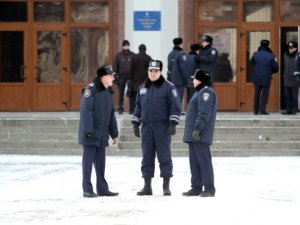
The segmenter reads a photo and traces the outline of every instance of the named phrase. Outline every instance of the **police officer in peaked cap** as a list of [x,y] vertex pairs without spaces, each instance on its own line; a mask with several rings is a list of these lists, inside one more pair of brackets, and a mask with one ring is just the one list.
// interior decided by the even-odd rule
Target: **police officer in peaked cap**
[[[152,195],[152,191],[151,180],[154,176],[155,166],[155,155],[157,155],[160,169],[160,175],[163,179],[163,196],[172,195],[169,187],[170,179],[173,175],[173,168],[170,145],[171,143],[171,135],[175,135],[176,131],[176,126],[179,122],[180,112],[180,100],[176,89],[174,85],[168,81],[165,80],[161,73],[163,66],[162,62],[158,60],[150,60],[148,68],[148,78],[139,88],[136,100],[136,105],[131,122],[132,122],[135,136],[139,137],[141,136],[142,160],[141,170],[144,181],[144,187],[136,195]],[[141,135],[140,134],[140,124],[141,126]]]

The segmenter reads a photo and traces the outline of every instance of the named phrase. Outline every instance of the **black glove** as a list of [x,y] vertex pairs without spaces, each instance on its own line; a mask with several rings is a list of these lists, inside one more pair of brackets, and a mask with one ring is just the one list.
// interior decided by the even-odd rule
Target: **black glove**
[[93,136],[93,134],[91,133],[87,133],[85,136],[86,138],[91,139]]
[[140,137],[140,133],[139,126],[135,125],[133,127],[134,134],[136,137]]
[[172,125],[169,125],[168,131],[169,135],[175,135],[176,133],[176,126],[174,124],[170,124]]
[[199,141],[200,139],[200,130],[195,130],[192,132],[192,136],[194,140]]

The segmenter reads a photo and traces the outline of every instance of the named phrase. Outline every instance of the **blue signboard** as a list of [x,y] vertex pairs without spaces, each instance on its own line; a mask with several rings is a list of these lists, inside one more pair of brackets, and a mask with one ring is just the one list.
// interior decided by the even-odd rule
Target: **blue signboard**
[[159,11],[134,11],[134,31],[160,31],[161,29],[161,12]]

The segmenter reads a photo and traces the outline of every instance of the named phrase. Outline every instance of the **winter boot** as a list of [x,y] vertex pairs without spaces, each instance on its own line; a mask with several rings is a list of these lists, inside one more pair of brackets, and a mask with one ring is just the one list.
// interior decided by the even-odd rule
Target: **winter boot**
[[166,196],[172,195],[171,194],[171,192],[169,188],[170,181],[170,177],[163,177],[163,195]]
[[151,179],[151,177],[144,177],[144,181],[145,183],[143,189],[141,189],[138,193],[137,191],[137,195],[141,196],[148,195],[152,195]]

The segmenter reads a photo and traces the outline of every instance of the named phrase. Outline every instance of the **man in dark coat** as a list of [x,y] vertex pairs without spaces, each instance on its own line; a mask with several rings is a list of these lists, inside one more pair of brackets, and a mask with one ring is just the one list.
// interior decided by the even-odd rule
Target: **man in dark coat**
[[183,193],[184,196],[192,196],[211,197],[215,197],[214,174],[210,146],[212,144],[214,132],[217,109],[217,104],[216,95],[211,82],[211,74],[207,71],[201,70],[197,70],[194,76],[194,82],[195,92],[191,99],[186,113],[186,117],[183,140],[189,147],[189,158],[191,174],[191,189],[188,191]]
[[286,108],[283,114],[292,115],[296,115],[298,108],[298,100],[299,86],[299,82],[295,76],[294,77],[294,73],[296,58],[298,45],[297,42],[291,41],[289,42],[288,43],[288,50],[284,55],[284,70],[283,74],[284,84],[284,93],[286,105]]
[[132,63],[131,70],[128,76],[127,87],[127,97],[129,97],[129,114],[133,114],[135,106],[135,102],[138,89],[139,86],[147,79],[148,75],[148,65],[151,58],[150,56],[146,54],[146,45],[142,43],[139,47],[139,53],[134,56],[133,59]]
[[176,126],[179,122],[180,112],[180,100],[176,89],[174,85],[168,81],[165,80],[161,73],[163,66],[162,62],[158,60],[152,60],[149,62],[148,73],[148,78],[145,83],[140,86],[137,96],[135,110],[131,121],[132,123],[135,136],[140,137],[139,127],[142,123],[141,133],[142,137],[141,143],[142,149],[142,164],[141,169],[145,184],[142,190],[136,193],[139,195],[152,195],[151,179],[154,177],[155,167],[155,157],[156,153],[160,166],[160,177],[163,177],[163,195],[171,195],[169,187],[170,179],[173,175],[173,168],[170,145],[171,145],[171,135],[176,134]]
[[196,63],[198,64],[198,68],[210,72],[210,73],[212,77],[212,83],[214,81],[214,77],[216,72],[216,66],[218,55],[218,51],[214,48],[212,46],[213,42],[213,38],[209,35],[204,34],[201,40],[201,46],[198,57],[196,59]]
[[196,59],[199,53],[200,47],[200,45],[196,43],[190,45],[190,51],[187,56],[187,58],[185,72],[186,79],[187,95],[188,104],[194,92],[193,80],[192,76],[194,75],[196,70],[198,69],[197,66]]
[[[109,190],[105,177],[105,149],[108,145],[109,136],[111,136],[113,145],[117,143],[118,131],[116,118],[114,112],[111,87],[114,79],[112,67],[109,65],[104,65],[97,70],[97,76],[94,81],[84,88],[81,96],[79,130],[79,143],[83,146],[82,169],[83,180],[82,183],[84,197],[111,196],[115,196],[119,194]],[[91,175],[93,163],[96,171],[96,186],[97,194],[93,192],[93,187],[91,181]]]
[[171,52],[169,53],[168,58],[168,72],[167,79],[172,82],[175,86],[178,92],[181,103],[182,101],[184,92],[184,88],[186,83],[185,70],[184,72],[186,65],[186,55],[183,49],[182,50],[182,45],[183,41],[181,37],[177,37],[179,38],[174,38],[173,41],[174,46]]
[[115,82],[118,86],[119,95],[118,102],[118,110],[119,114],[122,114],[124,110],[123,104],[124,100],[124,94],[128,77],[131,69],[133,56],[134,56],[134,53],[130,51],[130,44],[128,40],[123,40],[122,45],[122,51],[118,52],[115,57],[113,63],[113,68],[116,73],[116,78]]
[[269,41],[264,39],[260,42],[260,46],[256,52],[252,55],[251,62],[254,67],[253,78],[253,82],[255,87],[253,111],[256,116],[259,112],[262,115],[267,115],[270,113],[266,112],[267,101],[268,103],[269,90],[271,83],[272,78],[272,74],[278,72],[278,64],[276,59],[274,55],[269,47]]

